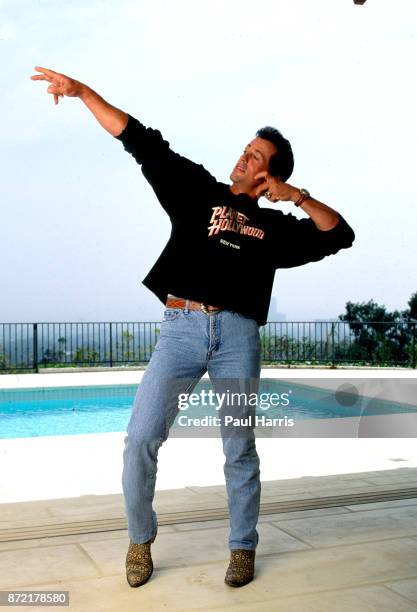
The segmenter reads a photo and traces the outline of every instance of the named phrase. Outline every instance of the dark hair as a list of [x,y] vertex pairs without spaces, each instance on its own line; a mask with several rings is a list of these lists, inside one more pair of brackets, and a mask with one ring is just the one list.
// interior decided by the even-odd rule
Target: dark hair
[[278,152],[271,156],[269,163],[269,173],[273,176],[281,177],[279,178],[285,182],[291,176],[294,166],[294,161],[292,149],[289,141],[283,137],[281,133],[275,128],[267,126],[257,130],[256,136],[271,142],[276,148]]

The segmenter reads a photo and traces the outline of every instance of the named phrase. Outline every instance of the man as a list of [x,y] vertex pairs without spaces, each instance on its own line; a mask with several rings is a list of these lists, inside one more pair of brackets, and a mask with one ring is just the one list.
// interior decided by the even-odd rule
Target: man
[[[50,82],[47,92],[53,95],[56,105],[62,96],[79,97],[106,131],[122,142],[126,150],[133,155],[172,223],[171,236],[159,258],[143,282],[165,305],[161,333],[136,395],[125,441],[123,474],[122,478],[130,541],[126,559],[127,580],[133,588],[144,584],[152,574],[153,566],[150,549],[157,533],[157,518],[152,506],[155,488],[158,449],[167,438],[178,411],[178,394],[190,392],[206,371],[216,388],[224,388],[225,383],[244,391],[256,389],[260,374],[260,345],[259,326],[265,324],[276,268],[287,268],[318,260],[352,245],[355,233],[336,211],[312,197],[308,192],[286,183],[293,170],[293,157],[290,143],[275,128],[262,128],[244,150],[230,175],[231,185],[220,183],[203,167],[173,152],[158,130],[147,128],[131,116],[109,104],[85,84],[45,68],[35,67],[39,73],[30,78]],[[222,421],[221,433],[226,461],[224,465],[230,520],[229,546],[231,553],[225,581],[230,586],[243,586],[253,579],[260,497],[260,474],[253,427],[247,426],[227,432]],[[260,208],[257,201],[262,194],[271,202],[291,201],[309,216],[303,220],[270,208]]]

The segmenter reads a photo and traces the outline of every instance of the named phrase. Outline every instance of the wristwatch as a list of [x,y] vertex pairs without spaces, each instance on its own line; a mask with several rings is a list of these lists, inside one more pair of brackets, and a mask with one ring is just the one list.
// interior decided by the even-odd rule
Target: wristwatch
[[303,188],[298,191],[300,191],[300,195],[299,199],[295,202],[294,201],[295,206],[299,206],[307,199],[311,197],[309,191]]

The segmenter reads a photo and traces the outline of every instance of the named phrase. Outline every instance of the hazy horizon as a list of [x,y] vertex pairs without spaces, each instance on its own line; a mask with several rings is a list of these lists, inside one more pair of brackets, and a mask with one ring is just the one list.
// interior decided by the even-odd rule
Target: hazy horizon
[[[44,84],[29,81],[35,65],[45,66],[86,82],[108,101],[162,132],[174,150],[202,164],[220,180],[226,182],[241,150],[261,125],[276,125],[292,143],[296,167],[289,181],[341,212],[357,235],[353,247],[316,263],[277,272],[273,293],[277,310],[289,321],[332,319],[344,312],[346,302],[374,301],[402,311],[417,288],[415,261],[417,187],[414,182],[417,95],[416,72],[417,47],[415,29],[417,5],[409,0],[394,8],[390,0],[368,1],[362,6],[330,0],[288,2],[284,0],[194,3],[189,0],[138,2],[132,0],[59,3],[48,0],[26,0],[25,9],[10,0],[1,1],[0,45],[6,60],[1,110],[4,118],[1,153],[2,230],[0,243],[1,281],[0,322],[71,321],[158,321],[164,306],[141,283],[169,238],[170,222],[134,161],[117,141],[102,129],[79,100],[66,98],[56,107]],[[278,208],[305,218],[291,203],[277,203]],[[261,199],[261,206],[274,206]]]

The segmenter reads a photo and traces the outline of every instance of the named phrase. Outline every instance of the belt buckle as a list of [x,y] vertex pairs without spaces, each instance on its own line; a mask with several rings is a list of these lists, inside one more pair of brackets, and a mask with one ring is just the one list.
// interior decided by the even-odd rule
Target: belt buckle
[[211,316],[221,311],[223,309],[218,309],[210,311],[204,303],[200,303],[200,307],[201,309],[206,315]]

